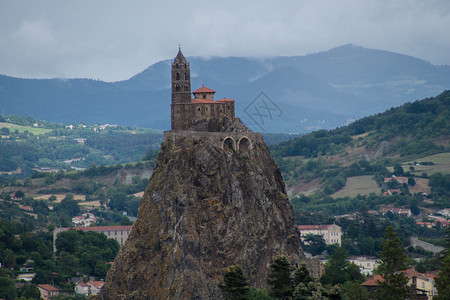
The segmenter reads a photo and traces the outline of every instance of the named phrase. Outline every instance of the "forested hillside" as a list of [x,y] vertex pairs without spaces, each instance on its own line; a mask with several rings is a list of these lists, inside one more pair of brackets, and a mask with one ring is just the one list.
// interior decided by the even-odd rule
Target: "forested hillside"
[[[448,167],[450,132],[450,91],[446,91],[438,96],[405,104],[399,107],[390,109],[382,113],[363,118],[347,126],[328,131],[320,130],[272,147],[272,153],[282,170],[289,189],[294,198],[293,203],[302,199],[302,209],[315,211],[325,209],[330,213],[345,213],[359,209],[362,202],[351,197],[339,198],[339,193],[334,194],[347,186],[349,179],[371,177],[379,188],[370,196],[370,192],[361,191],[361,197],[377,197],[375,201],[363,201],[368,208],[377,206],[383,202],[389,203],[392,199],[375,196],[390,188],[384,183],[384,178],[393,176],[407,176],[411,183],[415,181],[426,182],[421,191],[429,191],[427,199],[433,199],[432,204],[441,207],[450,207],[450,201],[448,194],[450,187],[445,184],[450,172]],[[403,195],[398,196],[410,195],[412,200],[417,189],[410,186],[412,193],[405,187]]]

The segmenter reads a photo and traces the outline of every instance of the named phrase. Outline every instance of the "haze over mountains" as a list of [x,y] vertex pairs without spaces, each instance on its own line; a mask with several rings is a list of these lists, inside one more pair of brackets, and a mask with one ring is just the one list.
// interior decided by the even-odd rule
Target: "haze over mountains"
[[[369,49],[352,45],[346,45],[323,52],[304,56],[260,58],[220,57],[207,58],[190,57],[192,88],[194,90],[204,85],[217,91],[216,100],[225,97],[236,100],[236,115],[254,131],[303,133],[320,128],[328,129],[343,125],[352,120],[418,99],[434,96],[450,88],[450,66],[436,66],[417,58],[385,51]],[[170,59],[155,64],[128,80],[111,83],[87,79],[23,79],[0,75],[0,102],[3,115],[14,114],[28,116],[52,122],[75,123],[105,123],[153,128],[166,130],[170,128]],[[262,91],[267,95],[266,103],[270,106],[274,103],[281,112],[272,114],[272,118],[245,114],[258,111],[268,117],[270,112],[264,109],[260,98],[254,100]]]

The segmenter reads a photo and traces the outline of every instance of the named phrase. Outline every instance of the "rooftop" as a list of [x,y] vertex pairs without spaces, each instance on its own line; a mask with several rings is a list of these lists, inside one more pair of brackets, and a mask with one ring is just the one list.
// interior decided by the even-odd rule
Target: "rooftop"
[[192,93],[213,93],[217,92],[204,86],[201,87],[193,92]]

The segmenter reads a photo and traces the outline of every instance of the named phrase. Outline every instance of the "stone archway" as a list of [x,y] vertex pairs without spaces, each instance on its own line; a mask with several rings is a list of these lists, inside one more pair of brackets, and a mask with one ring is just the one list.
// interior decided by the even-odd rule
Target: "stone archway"
[[236,151],[236,143],[234,139],[232,137],[228,136],[223,141],[222,145],[222,149],[227,152],[232,152]]
[[245,153],[252,149],[252,145],[251,141],[248,137],[244,136],[245,137],[241,137],[238,142],[238,146],[237,148],[239,152]]

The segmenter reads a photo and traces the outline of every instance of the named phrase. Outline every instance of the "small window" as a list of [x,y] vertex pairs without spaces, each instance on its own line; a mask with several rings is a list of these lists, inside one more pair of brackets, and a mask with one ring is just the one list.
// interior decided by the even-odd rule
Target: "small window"
[[176,80],[180,80],[180,74],[178,73],[176,73]]
[[202,95],[204,99],[206,98],[206,94],[204,94]]
[[198,107],[197,110],[200,111],[200,107]]
[[187,80],[187,73],[184,73],[184,80]]
[[179,67],[178,62],[176,65],[176,69],[180,68]]

